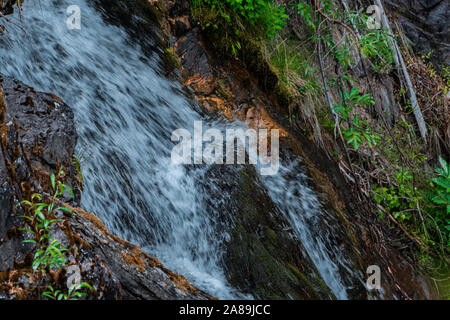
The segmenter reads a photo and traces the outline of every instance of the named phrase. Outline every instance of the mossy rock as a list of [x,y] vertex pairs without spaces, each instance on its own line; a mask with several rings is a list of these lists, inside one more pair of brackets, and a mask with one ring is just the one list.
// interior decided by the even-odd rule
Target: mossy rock
[[[237,171],[235,166],[216,166],[207,177],[217,181],[219,189],[231,194],[231,198],[220,208],[222,219],[228,219],[232,226],[229,232],[230,240],[225,244],[226,252],[224,260],[227,276],[231,284],[242,291],[252,295],[258,299],[335,299],[334,295],[324,284],[316,268],[285,218],[273,202],[259,179],[254,166],[241,166]],[[213,178],[220,176],[221,180]]]
[[[233,25],[220,23],[220,18],[218,12],[211,8],[199,7],[192,6],[191,11],[192,17],[201,27],[208,41],[214,48],[216,53],[230,59],[238,58],[245,64],[246,68],[254,74],[258,80],[259,84],[264,91],[272,93],[281,107],[285,109],[287,114],[292,103],[296,101],[296,96],[295,92],[281,81],[281,77],[277,71],[268,60],[264,53],[263,46],[263,41],[256,36],[248,32],[237,31]],[[234,16],[232,12],[229,12],[230,16]],[[238,45],[239,49],[235,49]]]
[[[168,36],[161,31],[163,20],[168,16],[168,11],[163,1],[158,1],[153,3],[146,0],[93,0],[93,5],[100,8],[108,7],[107,14],[106,13],[102,16],[109,23],[122,26],[132,37],[136,37],[139,40],[144,40],[140,35],[145,34],[149,34],[158,44],[150,49],[154,49],[158,47],[168,47]],[[143,44],[148,45],[146,41],[142,41]]]
[[181,62],[179,56],[174,52],[173,48],[166,48],[164,51],[164,59],[167,64],[172,68],[179,69],[181,68]]

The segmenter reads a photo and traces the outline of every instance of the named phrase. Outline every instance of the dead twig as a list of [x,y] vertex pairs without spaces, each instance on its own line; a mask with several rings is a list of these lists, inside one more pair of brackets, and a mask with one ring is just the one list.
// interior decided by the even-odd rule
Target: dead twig
[[435,254],[428,249],[428,248],[421,240],[414,237],[391,215],[388,211],[384,209],[381,205],[377,204],[377,208],[387,215],[389,219],[397,225],[411,241],[418,244],[423,250],[432,255],[435,256]]

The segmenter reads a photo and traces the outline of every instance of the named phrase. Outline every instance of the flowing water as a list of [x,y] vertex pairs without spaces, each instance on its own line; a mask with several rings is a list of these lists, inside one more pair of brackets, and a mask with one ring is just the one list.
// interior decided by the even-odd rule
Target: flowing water
[[[205,126],[224,128],[228,125],[219,119],[204,119],[198,107],[187,98],[177,82],[166,78],[161,58],[162,51],[156,47],[152,34],[132,35],[123,27],[105,22],[104,18],[107,14],[87,0],[48,0],[39,2],[27,0],[24,4],[22,24],[26,33],[8,23],[7,37],[0,38],[0,73],[14,77],[40,91],[53,92],[74,109],[79,137],[77,154],[81,159],[85,184],[82,207],[96,213],[113,233],[140,245],[151,254],[157,257],[169,268],[184,275],[197,286],[211,294],[223,298],[249,298],[233,288],[227,282],[223,265],[223,256],[230,226],[217,216],[220,210],[213,212],[205,205],[214,189],[216,208],[230,199],[224,190],[215,190],[214,185],[205,186],[204,176],[209,166],[177,166],[172,164],[170,157],[172,147],[171,132],[178,128],[192,129],[194,121],[203,119]],[[273,200],[285,214],[326,283],[338,298],[346,299],[356,277],[330,232],[333,221],[328,221],[317,197],[307,186],[307,179],[302,173],[300,162],[296,159],[286,163],[277,175],[262,178]],[[81,8],[82,30],[68,30],[66,23],[66,8],[74,4]],[[18,22],[17,13],[10,17]]]

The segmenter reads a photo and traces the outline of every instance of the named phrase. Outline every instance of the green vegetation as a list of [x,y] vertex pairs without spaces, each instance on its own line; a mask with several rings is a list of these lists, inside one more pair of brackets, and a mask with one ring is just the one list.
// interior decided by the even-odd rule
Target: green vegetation
[[450,67],[443,67],[443,74],[442,76],[444,80],[445,87],[443,93],[446,94],[450,91]]
[[226,32],[227,49],[231,51],[233,55],[236,55],[242,46],[240,38],[241,34],[250,34],[254,37],[259,39],[270,38],[276,35],[276,33],[284,27],[287,16],[284,11],[284,7],[274,4],[272,0],[192,0],[192,14],[195,20],[200,24],[203,29],[210,28]]
[[[60,269],[69,263],[66,254],[69,250],[57,240],[51,238],[51,233],[55,226],[63,220],[55,218],[55,211],[64,211],[73,214],[71,210],[63,206],[55,206],[65,189],[74,197],[71,188],[61,182],[65,175],[65,173],[61,168],[57,177],[53,172],[50,176],[50,181],[53,194],[46,202],[42,195],[37,193],[32,195],[30,200],[25,200],[20,203],[26,207],[26,213],[23,217],[28,225],[26,228],[21,228],[21,231],[27,232],[33,235],[34,239],[29,239],[22,241],[25,243],[31,243],[37,246],[37,249],[33,256],[32,269],[35,273],[37,271],[47,272]],[[70,288],[68,294],[63,294],[60,290],[54,291],[51,286],[48,287],[50,291],[44,292],[43,297],[62,299],[68,299],[73,300],[86,294],[78,291],[83,288],[88,288],[92,289],[88,283],[84,283]]]
[[276,38],[270,40],[266,46],[266,53],[268,59],[275,68],[280,71],[280,79],[286,87],[290,87],[296,92],[298,96],[316,96],[322,93],[322,88],[316,76],[317,68],[311,63],[315,56],[307,56],[310,50],[304,46],[297,44],[292,41]]
[[[441,169],[435,169],[438,176],[433,178],[423,170],[427,158],[425,146],[416,139],[415,129],[404,120],[398,122],[391,135],[389,129],[379,127],[368,121],[362,121],[359,115],[365,113],[360,111],[376,104],[371,94],[361,94],[359,89],[354,87],[355,80],[351,76],[353,61],[351,48],[354,43],[336,43],[331,34],[328,26],[320,28],[322,17],[303,0],[298,6],[298,10],[310,32],[312,41],[322,41],[336,60],[339,69],[337,78],[330,81],[331,86],[339,90],[341,103],[333,104],[333,108],[340,119],[340,128],[347,144],[351,145],[356,152],[363,142],[389,158],[389,162],[384,164],[391,168],[387,169],[376,168],[389,177],[390,182],[385,185],[372,184],[374,198],[384,211],[379,210],[381,217],[387,211],[424,244],[424,248],[445,257],[449,247],[449,227],[448,166],[444,159],[440,158]],[[357,49],[360,55],[368,61],[373,73],[389,73],[394,63],[393,55],[389,45],[389,36],[384,29],[367,29],[368,17],[360,12],[352,12],[348,13],[334,9],[329,5],[322,5],[322,12],[332,19],[338,19],[349,26],[356,27],[359,36]],[[332,121],[322,121],[322,125],[333,128]],[[372,159],[365,159],[366,165],[374,166]],[[358,162],[366,157],[358,152]],[[404,110],[411,112],[411,108],[406,105]],[[402,91],[399,96],[405,95],[407,91]]]
[[88,293],[82,292],[79,291],[83,288],[86,288],[91,291],[94,289],[90,286],[90,285],[85,282],[82,283],[78,285],[72,285],[69,289],[67,293],[65,293],[60,290],[55,290],[52,286],[48,286],[46,291],[41,295],[52,300],[78,300],[78,298],[86,297]]
[[444,159],[440,157],[439,160],[442,168],[439,168],[435,170],[438,175],[437,177],[432,179],[434,190],[437,195],[431,198],[431,201],[437,205],[439,209],[442,213],[442,217],[438,217],[438,222],[444,225],[446,230],[450,231],[450,217],[443,218],[445,214],[450,214],[450,163],[447,163]]
[[[395,176],[395,183],[388,187],[373,186],[375,200],[393,215],[398,221],[406,223],[417,236],[421,237],[423,242],[432,248],[436,247],[443,251],[450,246],[450,164],[446,162],[443,158],[439,158],[442,167],[435,170],[437,176],[428,181],[430,188],[426,188],[417,181],[417,177],[410,170],[403,168],[399,169]],[[379,215],[384,216],[384,214],[381,210]]]
[[[364,193],[373,195],[373,200],[382,215],[390,214],[420,245],[414,251],[419,261],[427,261],[430,256],[446,257],[449,249],[448,219],[448,163],[440,159],[441,168],[433,172],[429,165],[430,150],[416,135],[415,127],[408,122],[412,111],[403,85],[396,89],[396,103],[402,106],[401,115],[388,124],[381,106],[375,104],[372,79],[385,76],[394,70],[395,61],[391,47],[391,36],[385,29],[369,28],[369,17],[361,11],[348,11],[334,0],[317,0],[319,10],[314,7],[315,1],[282,2],[292,7],[298,14],[302,24],[296,31],[283,27],[287,18],[283,7],[271,1],[220,0],[193,0],[192,16],[207,33],[214,45],[229,56],[238,57],[244,61],[248,68],[269,83],[268,90],[273,91],[279,102],[286,110],[286,116],[292,125],[303,130],[321,145],[323,130],[342,143],[337,143],[331,153],[337,156],[344,150],[351,167],[364,174],[356,176],[351,168],[353,178],[366,180],[363,184],[368,186]],[[442,73],[444,85],[443,93],[448,92],[450,73],[445,67]],[[435,126],[442,124],[442,115],[434,111],[428,112],[434,112]],[[357,79],[357,70],[369,75],[363,80]],[[436,104],[432,96],[425,104]],[[429,77],[438,77],[437,73],[429,71]],[[322,68],[317,61],[322,59]],[[303,120],[310,126],[306,129]]]
[[378,135],[373,132],[368,123],[359,119],[357,115],[353,115],[352,107],[363,107],[376,104],[372,96],[368,94],[361,95],[358,88],[352,88],[351,92],[345,90],[341,98],[344,104],[334,105],[335,111],[346,121],[350,124],[348,129],[342,129],[342,132],[348,144],[352,145],[355,151],[356,151],[365,140],[369,146],[375,146],[381,139]]
[[[35,253],[32,266],[34,271],[39,270],[50,270],[54,268],[61,268],[67,262],[64,254],[68,249],[66,248],[56,240],[51,240],[50,232],[52,227],[62,220],[53,218],[54,210],[63,210],[72,213],[69,209],[62,207],[55,208],[55,202],[62,194],[65,189],[73,194],[71,189],[59,181],[56,187],[55,175],[51,173],[51,183],[54,194],[49,203],[45,203],[41,194],[32,194],[31,201],[25,200],[21,203],[27,205],[31,215],[22,216],[27,220],[30,227],[21,230],[26,231],[34,235],[34,239],[25,240],[24,242],[36,244],[39,248]],[[58,176],[63,177],[64,171],[61,170]]]

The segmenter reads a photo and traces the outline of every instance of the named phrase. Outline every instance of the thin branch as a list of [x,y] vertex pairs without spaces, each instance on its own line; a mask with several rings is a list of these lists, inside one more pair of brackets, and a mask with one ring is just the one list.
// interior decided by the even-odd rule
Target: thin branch
[[341,21],[337,19],[332,18],[323,13],[317,0],[315,0],[315,7],[316,9],[319,13],[321,15],[325,18],[326,21],[329,21],[333,23],[338,24],[342,26],[350,32],[355,38],[358,43],[359,43],[359,40],[357,35],[356,34],[348,25]]
[[388,19],[383,6],[380,0],[375,0],[380,9],[381,13],[382,23],[390,36],[389,40],[391,48],[394,54],[394,58],[398,69],[402,70],[403,76],[404,76],[410,97],[411,103],[416,120],[423,140],[427,143],[426,137],[427,135],[427,130],[423,115],[418,102],[412,82],[410,76],[408,72],[401,52],[396,41],[394,36]]

